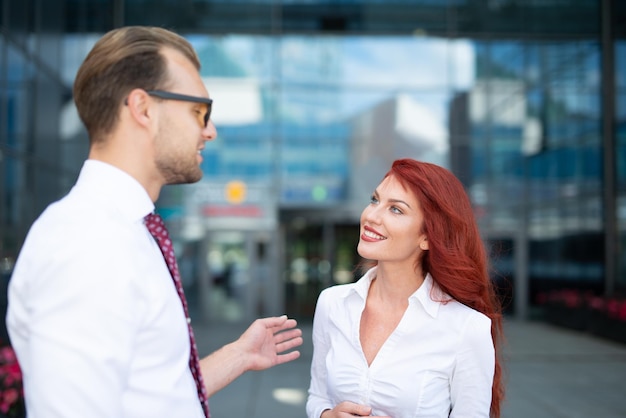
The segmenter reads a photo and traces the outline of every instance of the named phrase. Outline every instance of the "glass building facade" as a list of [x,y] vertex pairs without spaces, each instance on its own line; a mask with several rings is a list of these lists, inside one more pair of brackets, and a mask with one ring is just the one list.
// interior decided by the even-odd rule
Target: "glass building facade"
[[285,311],[294,316],[311,317],[318,292],[328,285],[354,280],[359,215],[371,192],[394,159],[409,156],[449,167],[467,187],[484,237],[493,255],[494,276],[508,302],[507,309],[523,318],[530,314],[541,291],[562,287],[585,288],[599,294],[623,294],[626,290],[626,3],[615,0],[448,1],[280,1],[68,0],[64,1],[2,0],[0,17],[0,270],[6,283],[29,226],[44,208],[69,190],[87,153],[88,140],[72,105],[71,90],[74,74],[93,43],[106,31],[127,24],[155,25],[174,29],[193,43],[202,63],[201,74],[215,103],[213,117],[220,137],[204,149],[204,180],[194,185],[167,187],[158,204],[177,242],[181,268],[189,272],[190,303],[206,317],[233,319]]

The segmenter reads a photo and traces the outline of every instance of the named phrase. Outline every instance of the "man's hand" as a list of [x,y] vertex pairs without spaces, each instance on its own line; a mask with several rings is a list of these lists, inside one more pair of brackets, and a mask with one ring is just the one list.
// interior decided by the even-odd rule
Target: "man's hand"
[[287,351],[299,346],[303,343],[302,330],[295,328],[297,322],[284,316],[258,319],[252,323],[246,331],[235,341],[223,347],[200,361],[202,373],[207,391],[209,397],[229,384],[244,373],[253,370],[262,370],[297,359],[300,355],[300,351],[293,351],[282,354]]
[[294,319],[288,319],[286,315],[279,317],[272,317],[255,320],[236,342],[239,347],[247,356],[249,363],[246,368],[248,370],[262,370],[297,359],[300,355],[300,351],[295,351],[285,352],[299,346],[303,343],[302,335],[302,331],[296,327],[297,323]]

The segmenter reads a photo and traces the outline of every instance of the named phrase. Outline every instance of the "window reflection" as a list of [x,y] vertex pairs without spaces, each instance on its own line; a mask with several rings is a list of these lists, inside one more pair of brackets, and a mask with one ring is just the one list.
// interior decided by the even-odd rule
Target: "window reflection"
[[[557,280],[602,285],[603,273],[601,50],[596,39],[516,39],[439,37],[418,30],[415,35],[376,36],[262,33],[256,35],[187,33],[202,62],[201,74],[215,103],[214,121],[219,129],[219,140],[209,142],[203,152],[204,192],[202,199],[195,199],[196,188],[183,192],[164,191],[161,203],[190,222],[173,227],[171,232],[184,242],[186,230],[194,229],[193,241],[203,234],[189,225],[210,212],[224,229],[271,229],[273,238],[284,234],[286,259],[275,258],[277,280],[287,282],[293,310],[311,312],[311,297],[323,286],[353,280],[358,216],[372,189],[396,157],[412,157],[447,166],[457,174],[469,192],[485,239],[506,244],[510,251],[496,253],[501,275],[512,280],[513,255],[520,228],[527,226],[531,288],[536,290]],[[74,111],[69,92],[79,64],[108,23],[75,19],[69,24],[76,33],[66,35],[57,10],[49,10],[52,29],[44,34],[32,27],[32,2],[13,2],[6,20],[12,22],[10,43],[0,34],[1,119],[0,178],[1,255],[15,255],[24,230],[49,201],[66,192],[86,152],[86,136]],[[617,202],[621,288],[626,287],[626,70],[626,43],[622,38],[615,45]],[[237,210],[222,200],[221,188],[234,180],[245,183],[251,200]],[[241,259],[250,258],[247,235],[240,239]],[[71,16],[87,13],[87,4],[81,4]],[[306,227],[292,225],[293,218],[304,218]],[[224,300],[233,299],[227,287]],[[207,202],[222,206],[206,209]],[[110,11],[107,1],[98,7]]]

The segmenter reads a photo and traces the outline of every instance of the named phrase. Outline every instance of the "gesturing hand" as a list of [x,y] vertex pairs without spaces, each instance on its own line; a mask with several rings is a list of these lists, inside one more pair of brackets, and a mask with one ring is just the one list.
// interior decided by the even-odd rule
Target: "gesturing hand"
[[237,343],[247,355],[247,370],[263,370],[279,364],[285,363],[297,359],[300,355],[300,351],[292,351],[282,354],[280,354],[299,346],[303,343],[302,335],[302,331],[296,327],[297,323],[294,319],[288,319],[286,315],[278,317],[273,317],[258,319],[254,321],[238,340]]

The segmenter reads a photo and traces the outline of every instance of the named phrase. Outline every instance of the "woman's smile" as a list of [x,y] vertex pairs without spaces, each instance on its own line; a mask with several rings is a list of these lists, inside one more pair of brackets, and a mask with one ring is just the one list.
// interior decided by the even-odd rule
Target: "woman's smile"
[[386,238],[374,230],[367,226],[364,226],[363,234],[362,235],[362,239],[366,240],[367,241],[376,241],[385,240]]

